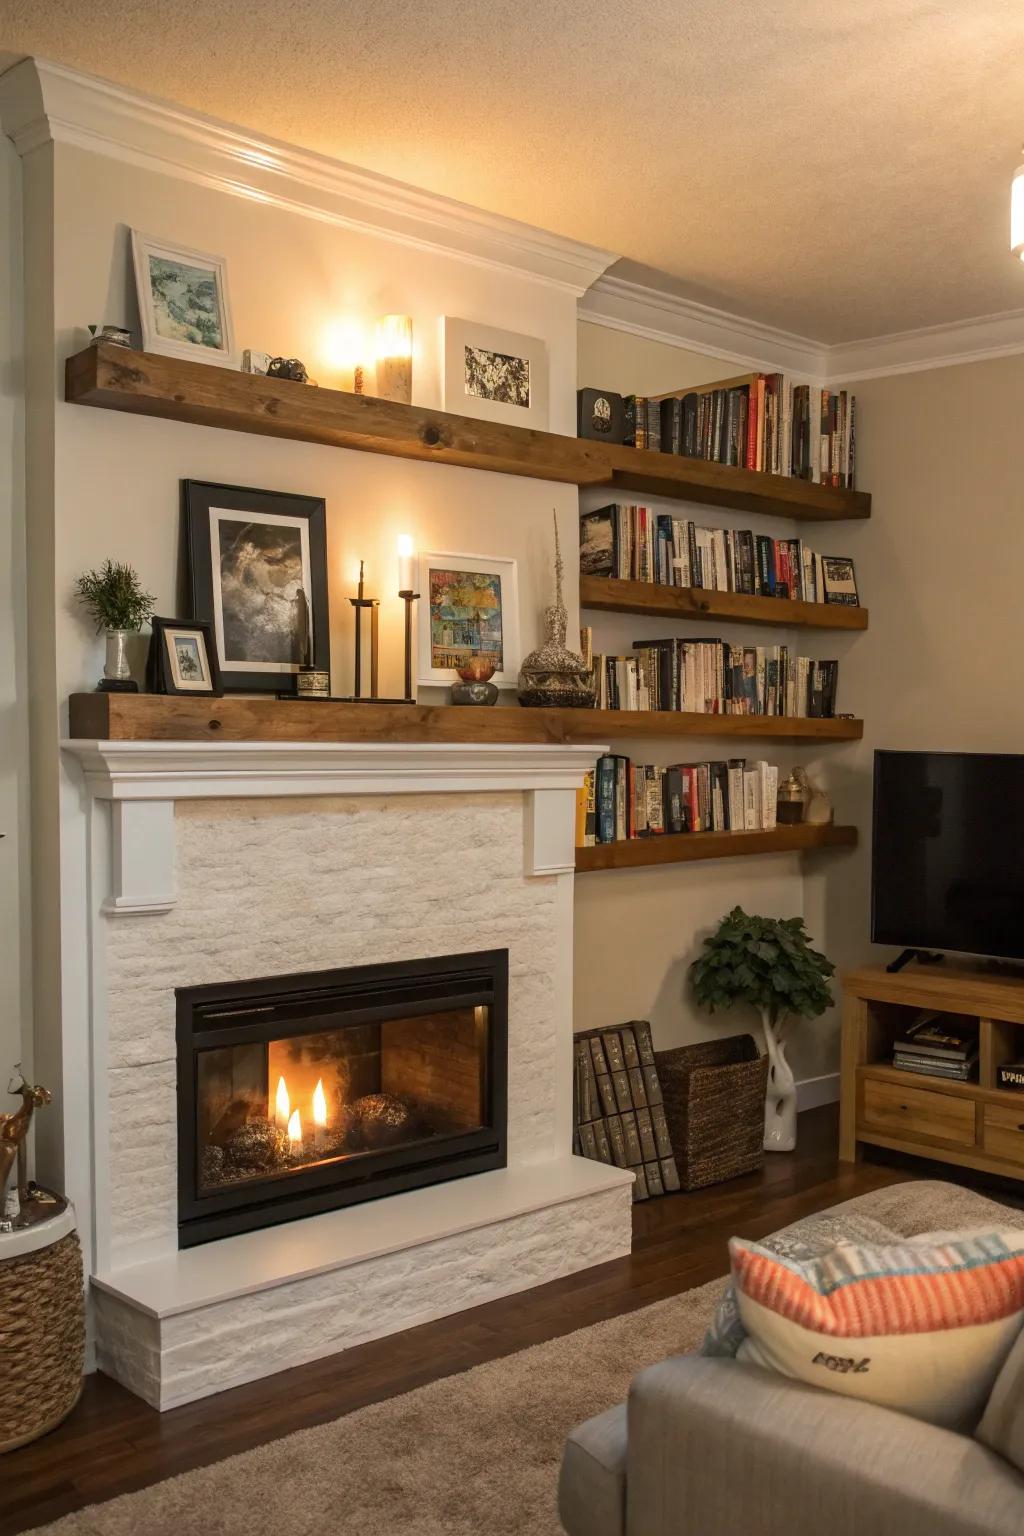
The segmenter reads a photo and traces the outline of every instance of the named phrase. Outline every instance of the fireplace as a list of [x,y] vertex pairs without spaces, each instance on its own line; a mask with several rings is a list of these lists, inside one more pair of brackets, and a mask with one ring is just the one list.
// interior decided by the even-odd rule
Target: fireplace
[[506,1165],[508,950],[492,951],[177,989],[179,1245],[183,1247]]

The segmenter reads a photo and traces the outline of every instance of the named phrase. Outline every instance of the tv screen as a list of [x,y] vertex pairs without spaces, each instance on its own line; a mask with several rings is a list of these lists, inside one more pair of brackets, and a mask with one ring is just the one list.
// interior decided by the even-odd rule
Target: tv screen
[[875,753],[872,891],[872,939],[877,943],[912,948],[947,950],[1011,959],[1024,959],[1024,756],[974,753],[929,753],[880,751]]

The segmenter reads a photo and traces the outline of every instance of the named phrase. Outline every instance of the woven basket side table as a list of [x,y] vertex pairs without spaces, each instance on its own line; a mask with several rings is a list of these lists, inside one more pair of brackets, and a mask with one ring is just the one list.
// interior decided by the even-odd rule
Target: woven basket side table
[[56,1427],[76,1405],[82,1388],[85,1336],[85,1312],[82,1256],[72,1208],[66,1205],[52,1217],[26,1228],[0,1234],[0,1454],[31,1442]]

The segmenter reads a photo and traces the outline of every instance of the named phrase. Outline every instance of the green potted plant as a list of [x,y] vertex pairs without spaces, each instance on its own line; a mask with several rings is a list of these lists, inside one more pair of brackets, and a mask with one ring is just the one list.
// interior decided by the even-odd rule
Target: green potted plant
[[823,953],[813,949],[802,918],[779,919],[748,915],[738,905],[723,919],[715,933],[705,940],[700,954],[689,969],[696,999],[712,1013],[719,1007],[731,1007],[738,1001],[751,1005],[760,1013],[769,1062],[765,1126],[765,1150],[791,1151],[796,1147],[796,1092],[793,1074],[784,1054],[793,1020],[819,1017],[833,1002],[827,980],[836,969]]
[[106,635],[106,655],[103,678],[98,687],[104,691],[137,691],[137,685],[131,678],[126,649],[128,635],[137,632],[152,615],[155,599],[143,589],[139,576],[132,566],[107,559],[100,568],[83,573],[76,581],[75,593],[95,623],[96,631]]

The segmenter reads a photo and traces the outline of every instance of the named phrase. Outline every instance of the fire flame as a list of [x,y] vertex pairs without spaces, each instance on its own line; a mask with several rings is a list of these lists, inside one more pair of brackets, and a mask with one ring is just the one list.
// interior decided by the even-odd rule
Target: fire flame
[[313,1094],[312,1103],[313,1119],[315,1126],[322,1128],[327,1126],[327,1107],[326,1098],[321,1077],[317,1083]]
[[292,1113],[288,1121],[287,1132],[290,1142],[293,1146],[302,1142],[302,1131],[299,1110],[296,1108]]
[[277,1085],[275,1101],[275,1113],[278,1124],[288,1124],[290,1112],[290,1101],[284,1077],[281,1076]]

